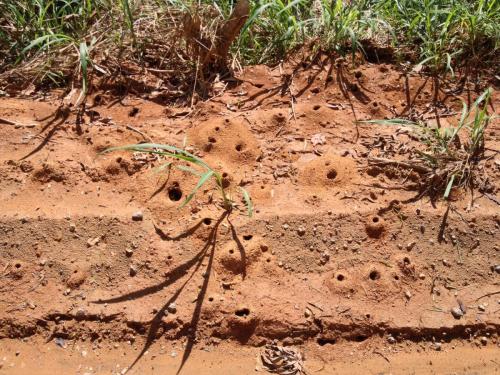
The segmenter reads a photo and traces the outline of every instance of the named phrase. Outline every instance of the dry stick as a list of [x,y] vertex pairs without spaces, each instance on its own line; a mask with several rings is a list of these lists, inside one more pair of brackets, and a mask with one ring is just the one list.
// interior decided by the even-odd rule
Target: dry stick
[[200,61],[200,57],[198,55],[198,60],[197,60],[195,78],[193,88],[193,93],[192,91],[190,107],[192,110],[194,103],[194,95],[196,91],[197,80],[198,76],[199,66]]
[[496,291],[496,292],[487,293],[487,294],[481,296],[474,300],[476,301],[476,302],[481,299],[487,297],[494,295],[500,294],[500,291]]
[[421,165],[416,164],[408,162],[399,161],[382,158],[370,158],[368,162],[372,162],[376,164],[382,164],[398,166],[415,170],[416,171],[422,173],[431,173],[430,169]]

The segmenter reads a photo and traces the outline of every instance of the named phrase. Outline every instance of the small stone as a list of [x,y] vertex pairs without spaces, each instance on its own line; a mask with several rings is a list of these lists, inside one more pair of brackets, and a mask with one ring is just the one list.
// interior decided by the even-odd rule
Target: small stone
[[411,251],[414,247],[416,244],[416,242],[414,241],[412,242],[411,242],[406,245],[406,249],[409,251]]
[[298,228],[297,232],[299,236],[303,236],[306,232],[305,228],[301,226],[301,227]]
[[442,347],[442,344],[438,342],[437,342],[433,344],[433,349],[437,351],[441,351]]
[[308,308],[306,308],[304,314],[305,318],[310,318],[312,315],[312,311]]
[[168,312],[174,314],[177,312],[176,306],[175,302],[173,302],[169,304],[167,308]]
[[464,314],[463,310],[459,307],[454,307],[451,309],[451,313],[455,319],[460,319]]
[[133,212],[132,219],[134,221],[142,221],[143,219],[143,213],[142,211],[138,211],[134,213]]
[[127,257],[131,257],[133,254],[133,250],[129,248],[128,247],[125,251],[125,253]]
[[497,265],[493,267],[493,269],[496,273],[500,274],[500,265]]
[[387,341],[391,344],[395,344],[397,340],[391,335],[390,334],[387,338]]
[[450,263],[445,259],[443,259],[442,262],[444,266],[449,267],[450,267]]
[[479,306],[478,304],[478,309],[483,312],[486,311],[486,307],[484,305],[480,304]]
[[76,231],[76,225],[73,223],[72,222],[69,226],[69,231],[73,233]]
[[485,346],[485,344],[486,346],[488,342],[488,338],[484,336],[481,336],[480,339],[481,344]]
[[132,277],[136,275],[137,273],[137,268],[133,265],[131,265],[129,269],[130,276],[132,276]]
[[424,273],[420,273],[419,276],[420,279],[423,280],[425,279],[426,275]]
[[177,352],[176,351],[172,351],[170,354],[171,357],[174,358],[177,356]]
[[412,295],[410,291],[406,291],[405,294],[405,296],[408,300],[411,299]]

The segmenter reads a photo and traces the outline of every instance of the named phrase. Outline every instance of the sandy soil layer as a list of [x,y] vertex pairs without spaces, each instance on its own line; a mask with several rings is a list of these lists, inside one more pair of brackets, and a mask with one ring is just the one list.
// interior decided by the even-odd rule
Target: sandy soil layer
[[[487,159],[482,170],[493,187],[487,195],[453,190],[450,206],[441,200],[433,201],[418,192],[419,176],[391,166],[375,167],[366,165],[370,156],[403,160],[410,149],[422,147],[409,130],[363,123],[356,126],[353,121],[396,116],[406,107],[402,76],[391,66],[367,64],[347,74],[349,95],[347,99],[327,68],[314,67],[297,73],[288,90],[282,91],[280,71],[258,66],[245,70],[241,84],[189,109],[157,104],[148,96],[127,96],[118,100],[105,91],[93,96],[80,124],[70,112],[58,108],[57,93],[37,98],[0,98],[0,254],[0,347],[1,373],[27,373],[42,360],[55,372],[78,368],[77,373],[112,373],[117,357],[122,370],[138,358],[136,372],[174,368],[183,357],[186,373],[197,373],[202,363],[222,373],[255,373],[255,354],[269,341],[307,349],[306,362],[326,373],[383,372],[406,373],[410,367],[420,373],[495,373],[500,331],[499,218],[497,191],[499,172],[499,125],[494,120],[487,129]],[[185,146],[223,174],[228,191],[234,195],[243,185],[252,195],[256,215],[248,219],[242,201],[230,215],[224,214],[214,185],[203,186],[189,205],[179,209],[180,204],[198,182],[194,175],[175,169],[158,174],[154,170],[163,160],[122,152],[100,155],[106,147],[148,141]],[[427,112],[432,90],[417,76],[410,79],[416,111]],[[452,124],[461,105],[458,96],[446,100],[442,126]],[[162,356],[160,346],[175,347],[179,357]],[[68,344],[72,350],[60,350],[55,341]],[[85,347],[90,356],[83,363],[80,353]],[[498,107],[496,91],[492,103]]]

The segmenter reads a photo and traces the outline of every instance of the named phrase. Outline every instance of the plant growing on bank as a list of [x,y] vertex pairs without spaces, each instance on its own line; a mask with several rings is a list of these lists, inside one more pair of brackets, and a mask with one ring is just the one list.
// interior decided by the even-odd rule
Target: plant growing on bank
[[[184,150],[174,146],[162,144],[148,143],[143,144],[137,144],[115,147],[107,149],[102,153],[107,153],[115,151],[131,151],[158,155],[171,158],[175,160],[187,162],[198,169],[183,165],[175,165],[171,162],[167,162],[156,168],[157,172],[174,167],[182,171],[187,172],[199,177],[198,183],[180,206],[183,207],[190,202],[198,190],[208,181],[212,179],[221,195],[224,209],[231,211],[236,205],[224,187],[223,175],[213,169],[202,159]],[[252,218],[253,212],[253,205],[249,194],[244,188],[239,187],[242,197],[247,209],[248,216]]]
[[[415,169],[425,173],[429,187],[434,192],[441,192],[446,200],[449,196],[453,186],[473,187],[476,167],[483,155],[484,149],[484,133],[492,117],[488,113],[488,107],[493,89],[489,88],[480,95],[469,109],[464,102],[460,118],[455,126],[444,128],[431,127],[423,122],[414,122],[402,119],[361,121],[363,122],[387,125],[406,126],[412,127],[416,132],[419,139],[426,147],[425,151],[415,151],[419,163]],[[407,164],[411,169],[413,164]],[[463,137],[459,138],[462,132]],[[397,165],[397,161],[392,163]]]

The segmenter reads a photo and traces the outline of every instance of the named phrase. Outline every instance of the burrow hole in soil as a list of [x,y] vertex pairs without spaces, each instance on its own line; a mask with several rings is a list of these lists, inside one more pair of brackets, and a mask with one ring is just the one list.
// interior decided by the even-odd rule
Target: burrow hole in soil
[[323,346],[328,344],[332,345],[336,343],[336,339],[330,338],[318,338],[317,341],[318,345]]
[[372,280],[376,280],[380,279],[380,272],[376,270],[372,270],[369,275],[369,278]]
[[314,105],[313,108],[313,110],[317,111],[318,110],[322,107],[319,105]]
[[327,173],[326,177],[330,180],[334,180],[337,176],[337,171],[334,169],[330,169]]
[[230,254],[234,254],[234,250],[232,249],[230,249],[229,252]]
[[172,201],[179,201],[182,197],[182,191],[180,188],[178,183],[173,183],[172,186],[169,187],[168,192],[169,199]]
[[208,137],[208,141],[211,143],[216,143],[216,139],[213,137]]
[[171,260],[173,258],[172,255],[168,255],[167,258],[169,260]]
[[[79,270],[74,270],[73,272],[75,275],[78,271]],[[16,266],[16,268],[18,268],[20,267],[17,267],[17,263]]]
[[203,224],[207,225],[207,226],[211,225],[212,221],[212,219],[210,218],[204,218],[203,220]]
[[250,310],[247,308],[243,308],[235,311],[235,315],[241,317],[245,317],[249,315],[250,314]]
[[220,130],[220,126],[219,128],[218,126],[213,129],[217,132]]
[[368,337],[364,335],[356,335],[358,336],[354,337],[354,340],[357,342],[361,342],[365,341]]
[[209,302],[213,302],[214,300],[214,298],[213,297],[209,297],[208,300]]
[[404,257],[403,261],[405,265],[409,265],[411,262],[409,257]]
[[377,216],[374,216],[372,219],[373,223],[378,223],[380,220],[381,219]]
[[398,275],[394,275],[394,278],[395,280],[399,280],[399,276]]
[[252,239],[253,237],[253,235],[243,235],[243,239],[247,241]]
[[235,148],[237,152],[241,152],[243,149],[243,145],[241,144],[237,144],[235,147]]
[[338,274],[336,278],[338,281],[343,281],[345,278],[346,277],[342,274]]
[[228,173],[224,172],[223,174],[222,172],[222,186],[224,189],[229,187],[231,183]]
[[16,263],[15,266],[15,268],[19,269],[20,267],[21,269],[21,264],[20,263]]

